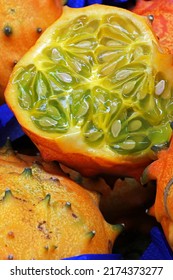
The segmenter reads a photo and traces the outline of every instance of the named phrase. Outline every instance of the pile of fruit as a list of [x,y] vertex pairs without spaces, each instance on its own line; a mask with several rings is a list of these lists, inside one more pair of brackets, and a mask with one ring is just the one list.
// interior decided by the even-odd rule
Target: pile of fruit
[[[58,1],[45,1],[27,1],[23,4],[14,6],[14,2],[3,4],[4,10],[0,24],[2,25],[1,42],[4,52],[0,58],[0,86],[1,104],[6,103],[14,115],[25,134],[23,143],[18,142],[10,144],[8,140],[0,150],[0,259],[60,259],[85,254],[109,254],[123,252],[123,236],[140,233],[147,235],[151,228],[156,225],[161,228],[172,251],[173,248],[173,233],[172,229],[173,209],[172,195],[173,153],[172,131],[173,127],[173,55],[166,41],[159,42],[157,30],[153,29],[153,17],[150,13],[144,16],[137,14],[137,5],[131,10],[105,5],[96,4],[80,8],[71,8]],[[31,13],[32,17],[25,15],[24,20],[19,16],[24,10]],[[45,11],[45,18],[41,10]]]

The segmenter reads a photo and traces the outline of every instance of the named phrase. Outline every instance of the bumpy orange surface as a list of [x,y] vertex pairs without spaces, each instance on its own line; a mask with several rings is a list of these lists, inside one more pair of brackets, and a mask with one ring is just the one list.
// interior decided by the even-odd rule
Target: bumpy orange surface
[[150,214],[156,217],[157,221],[161,223],[167,239],[172,249],[173,249],[173,141],[172,141],[169,148],[161,151],[158,154],[158,160],[154,161],[152,164],[147,167],[143,175],[144,182],[151,180],[156,180],[156,196],[154,204],[149,211],[149,215]]
[[154,16],[154,20],[152,24],[154,30],[159,38],[160,43],[162,47],[168,48],[171,53],[173,53],[173,0],[151,0],[153,1],[138,0],[136,6],[131,10],[134,12],[141,15],[152,15]]
[[51,24],[60,16],[62,9],[62,5],[61,0],[34,0],[16,1],[12,0],[8,1],[0,0],[0,66],[0,104],[4,102],[3,94],[11,72],[14,66],[20,59],[24,54],[36,41],[44,30]]
[[0,248],[0,259],[18,259],[22,260],[41,259],[59,259],[76,255],[88,253],[111,253],[115,239],[122,229],[121,225],[113,226],[105,221],[98,207],[98,197],[95,193],[86,190],[64,175],[58,170],[53,169],[51,164],[49,172],[45,172],[43,160],[39,162],[36,156],[37,162],[33,163],[34,157],[16,155],[12,151],[8,145],[0,149]]

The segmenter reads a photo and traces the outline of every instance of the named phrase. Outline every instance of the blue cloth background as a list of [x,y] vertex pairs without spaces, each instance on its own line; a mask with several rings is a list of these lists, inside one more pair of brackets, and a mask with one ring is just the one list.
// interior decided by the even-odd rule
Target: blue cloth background
[[[155,227],[150,231],[151,238],[151,242],[148,247],[143,253],[140,260],[173,260],[173,253],[168,244],[164,236],[163,231],[159,228]],[[0,147],[5,143],[7,137],[10,137],[11,141],[13,141],[19,138],[24,135],[22,130],[15,117],[6,104],[0,106]],[[67,5],[71,7],[81,7],[89,5],[96,3],[103,4],[119,6],[123,7],[128,8],[128,5],[134,5],[136,0],[127,1],[129,0],[106,0],[68,0]],[[86,255],[76,256],[69,259],[77,260],[81,259],[82,260],[120,260],[124,258],[119,254],[108,254],[92,255],[88,254]]]

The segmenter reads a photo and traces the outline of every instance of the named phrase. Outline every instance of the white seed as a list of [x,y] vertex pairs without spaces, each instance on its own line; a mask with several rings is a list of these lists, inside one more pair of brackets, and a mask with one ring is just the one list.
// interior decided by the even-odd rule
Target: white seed
[[30,107],[32,104],[31,96],[23,90],[22,86],[21,88],[22,92],[21,96],[22,106],[25,108],[30,108]]
[[97,59],[98,57],[99,62],[103,63],[104,62],[108,62],[112,60],[113,58],[113,56],[115,56],[117,52],[118,51],[104,51],[106,52],[102,52],[98,55]]
[[123,85],[122,92],[122,94],[127,94],[131,93],[131,92],[134,88],[136,84],[136,81],[130,81],[126,83]]
[[111,131],[113,135],[113,137],[117,137],[120,131],[121,131],[121,126],[122,128],[121,123],[121,121],[119,120],[115,120],[112,125],[111,127]]
[[123,80],[130,76],[132,74],[132,70],[121,70],[119,71],[118,71],[115,77],[116,77],[116,80],[121,81],[119,80]]
[[59,113],[58,109],[53,106],[50,106],[50,104],[47,111],[49,115],[50,114],[52,116],[57,118],[58,117],[59,118],[60,117],[60,113]]
[[111,40],[107,40],[105,44],[106,46],[111,47],[121,46],[123,44],[121,42],[110,39]]
[[165,88],[165,84],[166,84],[165,80],[161,80],[156,84],[155,89],[155,94],[159,96],[160,95],[162,94]]
[[98,131],[93,131],[95,132],[91,132],[85,133],[85,137],[92,142],[94,142],[98,140],[102,135],[102,132]]
[[52,57],[51,55],[52,60],[56,62],[57,61],[61,60],[62,58],[62,57],[59,52],[56,48],[53,48],[52,51]]
[[90,48],[92,46],[92,42],[88,40],[83,40],[85,41],[82,41],[76,44],[75,46],[81,48]]
[[133,150],[131,149],[135,148],[136,142],[132,140],[126,140],[128,141],[124,141],[121,145],[121,149],[122,148],[126,150]]
[[101,69],[100,74],[101,76],[105,76],[109,75],[114,71],[117,64],[117,62],[115,61],[112,63],[108,64]]
[[81,101],[81,105],[77,113],[77,117],[81,117],[85,115],[86,115],[87,111],[88,113],[89,107],[89,106],[87,102],[86,101],[85,99],[82,103]]
[[146,97],[147,93],[148,92],[140,91],[139,92],[138,91],[136,95],[138,100],[142,100]]
[[[96,95],[96,100],[97,104],[104,104],[106,100],[105,101],[105,97],[104,94],[100,93]],[[98,92],[97,88],[96,91],[97,92]]]
[[80,72],[82,69],[82,65],[79,61],[75,61],[74,59],[73,64],[75,68],[75,71]]
[[136,131],[142,127],[142,122],[139,120],[134,120],[130,122],[128,126],[129,131]]
[[56,126],[57,125],[57,121],[56,121],[49,117],[43,117],[39,120],[39,124],[44,127]]
[[45,98],[46,97],[47,89],[47,88],[43,80],[39,79],[37,83],[36,91],[38,95],[38,98],[39,100]]
[[134,51],[134,55],[133,53],[134,59],[138,59],[139,57],[143,55],[143,50],[141,46],[138,46]]
[[58,73],[57,75],[63,82],[67,83],[71,83],[72,81],[72,76],[70,74],[64,73]]

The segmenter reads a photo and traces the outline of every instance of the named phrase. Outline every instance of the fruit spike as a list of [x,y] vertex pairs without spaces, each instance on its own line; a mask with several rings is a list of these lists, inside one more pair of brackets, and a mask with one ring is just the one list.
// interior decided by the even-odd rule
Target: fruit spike
[[8,199],[13,197],[12,193],[10,189],[6,189],[5,192],[5,196],[4,194],[3,200],[6,201]]
[[71,209],[71,203],[69,201],[65,203],[65,207],[68,209]]
[[49,246],[47,244],[45,247],[44,245],[44,248],[47,252],[49,250]]
[[9,260],[13,260],[14,258],[15,257],[11,254],[9,254],[7,258]]
[[147,16],[150,22],[153,23],[154,19],[154,16],[151,14]]
[[10,137],[7,137],[6,140],[5,144],[1,147],[0,148],[0,155],[11,154],[15,154],[14,150],[13,150],[11,142]]
[[45,202],[48,206],[50,204],[51,196],[50,194],[47,194],[43,200],[43,202]]
[[24,168],[24,169],[22,173],[22,175],[27,176],[25,177],[29,177],[33,175],[32,172],[32,168],[28,167]]
[[91,240],[95,237],[96,233],[96,232],[97,231],[93,230],[87,233],[87,238],[88,236],[89,240]]
[[7,234],[9,238],[14,238],[15,236],[14,232],[13,231],[9,231]]

